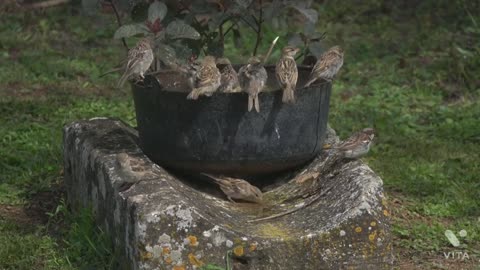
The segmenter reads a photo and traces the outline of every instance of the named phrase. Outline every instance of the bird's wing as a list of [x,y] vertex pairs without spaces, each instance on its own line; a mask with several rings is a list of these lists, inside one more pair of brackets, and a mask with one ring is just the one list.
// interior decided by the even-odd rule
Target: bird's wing
[[293,86],[297,84],[296,83],[298,78],[297,66],[295,60],[290,58],[282,58],[278,63],[276,69],[277,70],[276,75],[278,80],[282,86],[289,84]]
[[219,72],[217,68],[216,67],[208,66],[203,66],[197,74],[196,83],[196,87],[198,88],[206,86],[213,84],[217,81],[219,76]]
[[312,71],[312,74],[319,74],[323,72],[328,69],[333,62],[334,62],[336,55],[334,52],[325,52],[316,63]]
[[127,69],[128,70],[137,65],[137,63],[143,60],[149,52],[149,50],[147,49],[132,48],[134,49],[130,50],[128,54]]
[[369,142],[370,140],[369,136],[367,134],[360,132],[358,132],[354,134],[346,140],[334,148],[342,150],[348,150],[354,148],[360,144],[365,144]]

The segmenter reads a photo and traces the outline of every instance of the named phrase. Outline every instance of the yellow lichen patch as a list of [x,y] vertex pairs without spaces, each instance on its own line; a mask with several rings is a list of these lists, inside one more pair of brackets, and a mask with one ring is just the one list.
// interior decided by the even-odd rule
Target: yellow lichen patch
[[233,252],[236,256],[241,257],[239,256],[243,256],[244,252],[244,250],[243,246],[237,246],[233,249]]
[[291,239],[293,235],[292,233],[285,229],[279,226],[274,225],[270,223],[266,223],[264,224],[260,224],[256,226],[258,234],[264,237],[271,238],[276,238]]
[[188,256],[190,264],[191,264],[195,266],[200,267],[204,265],[204,263],[195,256],[195,255],[191,253],[189,254],[188,255]]
[[374,221],[373,220],[370,224],[370,226],[374,227],[375,226],[378,224]]
[[163,247],[162,250],[162,254],[164,255],[172,253],[171,252],[170,248],[168,247]]
[[170,258],[169,256],[165,258],[165,263],[167,264],[171,264],[172,262],[171,256]]
[[368,237],[371,242],[374,242],[375,239],[377,234],[377,231],[376,230],[374,231],[371,233],[370,233]]
[[141,251],[140,254],[141,260],[148,260],[153,258],[153,254],[150,252],[145,251]]
[[383,211],[384,216],[387,216],[387,218],[390,214],[386,209],[384,210]]
[[257,248],[257,243],[251,243],[249,247],[250,252],[252,252],[256,250]]
[[185,266],[181,265],[175,265],[173,268],[173,270],[185,270]]
[[237,237],[233,239],[233,242],[236,244],[241,244],[242,243],[242,239],[238,237]]
[[382,198],[381,202],[383,206],[387,206],[387,202],[386,198]]
[[355,232],[359,233],[362,232],[362,228],[358,226],[358,227],[355,228]]
[[196,236],[190,235],[189,237],[188,235],[189,245],[192,246],[198,246],[198,244],[199,244]]

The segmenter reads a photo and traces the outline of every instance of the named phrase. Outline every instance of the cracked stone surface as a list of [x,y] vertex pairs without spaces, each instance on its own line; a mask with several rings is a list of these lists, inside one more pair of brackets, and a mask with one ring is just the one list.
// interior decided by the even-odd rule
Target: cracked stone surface
[[[121,260],[120,266],[124,269],[198,269],[210,263],[224,268],[227,262],[236,269],[391,269],[393,260],[388,211],[384,202],[382,181],[363,161],[334,160],[331,151],[325,151],[313,161],[297,171],[278,177],[269,185],[263,187],[265,201],[264,205],[228,202],[214,185],[205,182],[176,175],[151,162],[138,147],[137,131],[117,119],[97,118],[90,120],[74,122],[64,127],[64,153],[65,181],[69,205],[74,209],[90,206],[94,210],[97,222],[110,235]],[[269,220],[254,222],[248,221],[281,213],[300,206],[313,195],[322,192],[318,200],[291,214]],[[334,143],[338,140],[333,130],[329,129],[326,142]]]

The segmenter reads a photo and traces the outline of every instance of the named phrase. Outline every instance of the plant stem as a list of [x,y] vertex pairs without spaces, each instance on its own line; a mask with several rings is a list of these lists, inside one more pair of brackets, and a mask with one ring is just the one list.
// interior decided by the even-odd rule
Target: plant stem
[[305,55],[304,51],[303,53],[302,51],[296,58],[295,56],[295,61],[296,61],[301,58],[301,57]]
[[256,32],[257,32],[257,28],[248,22],[249,21],[244,18],[242,16],[240,19],[251,28]]
[[275,45],[279,38],[279,36],[277,36],[272,42],[268,51],[263,60],[263,65],[265,65],[271,53],[272,52]]
[[[118,11],[114,3],[113,4],[113,0],[109,0],[110,5],[111,5],[114,12],[116,16],[117,22],[120,28],[122,26],[121,19],[119,15]],[[127,51],[127,53],[129,49],[127,44],[125,38],[123,38],[121,39],[124,47],[125,47]]]
[[224,23],[220,24],[219,29],[219,41],[221,46],[222,56],[223,58],[224,44],[224,35],[223,28],[223,24]]
[[223,36],[226,36],[230,31],[230,30],[237,24],[232,21],[232,23],[227,29],[224,33]]
[[259,1],[260,6],[259,17],[258,21],[254,16],[257,26],[257,34],[256,41],[253,53],[254,57],[257,53],[258,47],[261,41],[262,36],[262,32],[263,14],[263,9],[262,0]]

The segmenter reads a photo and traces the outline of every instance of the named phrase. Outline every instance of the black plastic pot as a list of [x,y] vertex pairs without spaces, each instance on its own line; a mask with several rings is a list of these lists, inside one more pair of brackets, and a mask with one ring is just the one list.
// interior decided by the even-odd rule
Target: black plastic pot
[[[299,66],[299,77],[295,104],[282,104],[282,91],[267,91],[259,95],[261,112],[247,111],[247,94],[243,93],[228,94],[224,93],[216,93],[210,97],[201,97],[195,101],[185,99],[189,91],[185,77],[176,72],[165,72],[157,75],[158,80],[148,75],[143,84],[133,85],[133,91],[140,142],[142,149],[151,160],[162,166],[181,170],[188,173],[207,172],[243,176],[280,172],[301,165],[315,157],[321,150],[327,124],[331,89],[331,84],[326,82],[306,88],[300,88],[305,84],[311,69]],[[267,68],[269,79],[266,88],[279,90],[275,77],[273,65]]]

